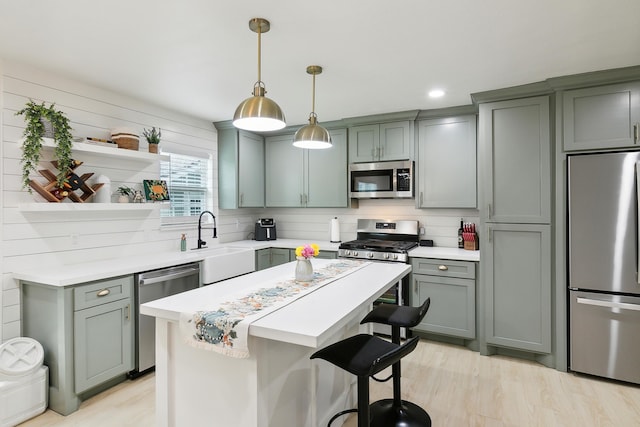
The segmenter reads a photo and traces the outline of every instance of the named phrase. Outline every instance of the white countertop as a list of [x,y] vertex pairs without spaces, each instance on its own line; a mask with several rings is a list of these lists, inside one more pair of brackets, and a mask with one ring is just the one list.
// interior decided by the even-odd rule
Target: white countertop
[[[273,340],[286,342],[315,348],[319,346],[339,328],[352,321],[358,307],[370,305],[392,285],[409,273],[411,268],[408,264],[398,263],[379,263],[373,262],[347,276],[328,284],[282,308],[252,323],[249,329],[249,335]],[[194,312],[200,310],[215,309],[207,306],[207,302],[255,285],[257,283],[290,278],[294,275],[295,261],[268,269],[237,277],[207,286],[143,304],[140,309],[141,313],[171,321],[178,322],[181,312]],[[324,259],[313,259],[314,266],[319,267],[333,261]]]
[[[72,265],[72,267],[63,265],[57,269],[14,271],[13,275],[14,279],[61,287],[68,286],[125,275],[178,265],[187,263],[200,261],[208,256],[208,251],[213,251],[222,247],[230,247],[245,248],[249,250],[257,250],[272,247],[294,249],[299,246],[310,243],[317,243],[321,251],[338,251],[339,243],[333,243],[326,241],[321,241],[290,239],[279,239],[268,241],[259,241],[249,240],[230,242],[212,246],[206,249],[199,250],[175,251],[118,258]],[[454,248],[428,247],[418,247],[409,252],[410,257],[438,258],[445,259],[471,261],[479,261],[479,251],[470,251]]]

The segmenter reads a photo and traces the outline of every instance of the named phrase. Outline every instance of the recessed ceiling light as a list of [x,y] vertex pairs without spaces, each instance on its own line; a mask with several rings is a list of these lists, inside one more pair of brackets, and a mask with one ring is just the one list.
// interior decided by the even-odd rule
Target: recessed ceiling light
[[438,98],[444,96],[445,93],[444,90],[438,89],[434,89],[430,91],[429,91],[428,95],[432,98]]

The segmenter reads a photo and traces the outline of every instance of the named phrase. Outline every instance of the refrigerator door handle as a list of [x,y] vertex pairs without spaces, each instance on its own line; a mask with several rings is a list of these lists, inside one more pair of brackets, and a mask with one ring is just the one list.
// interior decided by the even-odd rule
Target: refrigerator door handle
[[637,244],[636,251],[638,259],[637,264],[639,271],[636,271],[636,277],[639,284],[640,284],[640,167],[640,163],[636,163],[636,201],[638,205],[636,211],[637,214],[636,219],[636,226],[638,235],[636,240]]
[[628,303],[614,302],[598,300],[590,299],[589,298],[577,297],[577,303],[581,304],[605,307],[610,308],[616,308],[636,311],[640,311],[640,305]]

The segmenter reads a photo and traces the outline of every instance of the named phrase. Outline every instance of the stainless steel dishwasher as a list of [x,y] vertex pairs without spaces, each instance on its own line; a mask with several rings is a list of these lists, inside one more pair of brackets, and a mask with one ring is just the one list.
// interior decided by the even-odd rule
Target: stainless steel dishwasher
[[136,341],[136,369],[129,373],[130,378],[134,378],[155,367],[155,318],[141,314],[139,308],[141,304],[197,288],[200,283],[200,268],[197,262],[139,273],[135,275],[136,289],[136,312],[137,316]]

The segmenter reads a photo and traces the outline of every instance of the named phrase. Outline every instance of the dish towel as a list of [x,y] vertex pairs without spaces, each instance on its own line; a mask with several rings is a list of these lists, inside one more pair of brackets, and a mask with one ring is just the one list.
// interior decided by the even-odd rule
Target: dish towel
[[304,296],[371,263],[364,261],[340,259],[333,261],[313,272],[313,279],[308,282],[299,282],[295,281],[292,267],[291,277],[286,279],[275,279],[270,282],[260,283],[237,294],[222,296],[216,301],[207,303],[213,309],[193,312],[183,312],[180,316],[180,330],[186,342],[193,347],[214,351],[231,357],[242,358],[249,358],[248,339],[249,327],[251,323],[282,307],[287,305]]

